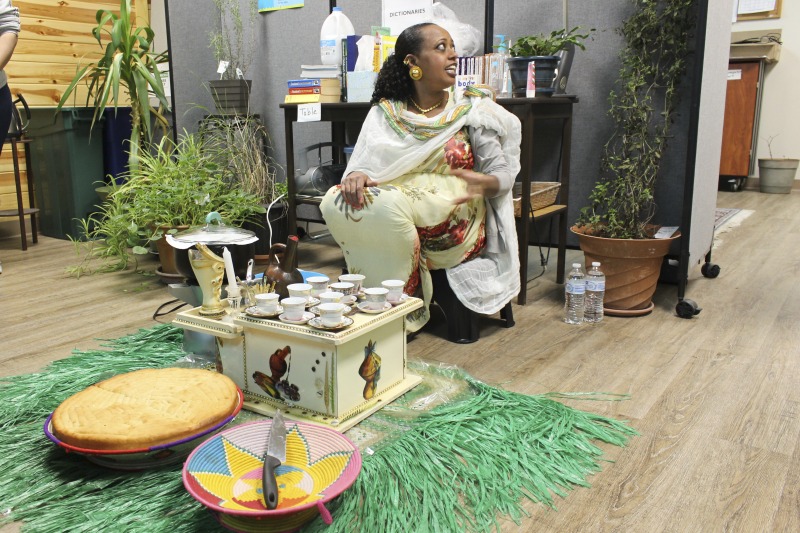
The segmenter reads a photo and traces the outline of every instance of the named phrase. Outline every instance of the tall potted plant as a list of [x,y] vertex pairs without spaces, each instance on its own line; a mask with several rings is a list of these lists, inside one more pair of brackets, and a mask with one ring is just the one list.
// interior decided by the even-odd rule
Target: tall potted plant
[[254,231],[260,239],[255,243],[257,261],[266,261],[272,243],[285,242],[288,236],[288,207],[285,201],[286,184],[277,180],[278,163],[268,153],[270,146],[270,136],[265,126],[256,116],[210,116],[203,120],[200,131],[207,143],[221,146],[218,152],[229,159],[222,163],[231,171],[240,189],[257,197],[267,212],[265,217],[260,217],[245,224],[246,229]]
[[507,61],[512,82],[513,96],[525,96],[527,83],[528,64],[534,62],[535,68],[536,96],[549,96],[553,94],[554,90],[552,86],[559,63],[558,53],[568,47],[578,47],[585,51],[584,40],[589,37],[592,30],[584,34],[578,33],[581,27],[575,27],[568,31],[566,28],[559,30],[554,30],[547,36],[543,34],[518,37],[508,52],[512,55]]
[[[158,65],[168,61],[167,52],[155,54],[152,50],[154,32],[149,26],[138,26],[133,18],[131,0],[120,0],[119,14],[108,10],[98,10],[96,14],[97,25],[92,31],[93,36],[105,51],[101,59],[80,69],[58,102],[57,111],[63,107],[80,82],[88,84],[86,106],[92,105],[95,109],[92,122],[92,128],[100,119],[110,101],[115,108],[130,103],[132,129],[129,148],[129,165],[136,166],[141,148],[152,141],[155,128],[167,132],[169,124],[162,111],[169,108]],[[150,105],[150,92],[158,99],[160,107],[156,108]]]
[[[658,227],[651,223],[656,212],[655,187],[671,135],[670,131],[679,99],[679,86],[685,74],[691,32],[695,24],[695,0],[633,0],[637,8],[619,30],[626,42],[620,54],[622,62],[616,88],[609,96],[609,115],[614,125],[613,133],[605,146],[601,161],[600,178],[590,194],[590,205],[583,208],[574,230],[588,262],[600,260],[606,275],[606,296],[604,305],[609,314],[646,314],[652,307],[651,298],[656,286],[663,257],[668,253],[671,239],[653,239]],[[630,260],[642,260],[638,265]]]
[[220,114],[247,114],[249,107],[249,96],[253,81],[245,78],[254,56],[255,42],[254,30],[258,12],[258,0],[247,0],[247,12],[243,14],[239,0],[213,0],[219,14],[219,27],[210,33],[210,45],[219,64],[220,79],[209,81],[212,97]]

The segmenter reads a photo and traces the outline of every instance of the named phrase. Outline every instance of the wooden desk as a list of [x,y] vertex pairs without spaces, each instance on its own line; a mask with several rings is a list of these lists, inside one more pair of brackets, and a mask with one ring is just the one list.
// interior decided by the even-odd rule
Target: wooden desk
[[[522,183],[521,216],[518,221],[521,290],[518,296],[518,305],[526,304],[528,256],[528,247],[530,236],[530,225],[533,220],[559,216],[557,282],[563,284],[566,243],[567,207],[569,188],[572,112],[573,105],[579,101],[576,96],[558,95],[550,97],[528,98],[500,98],[497,102],[520,119],[522,124],[521,167],[517,180]],[[559,119],[563,125],[561,134],[562,156],[558,180],[561,184],[556,204],[537,211],[530,215],[530,183],[533,179],[534,157],[533,139],[537,121]],[[296,206],[302,203],[319,204],[319,199],[312,197],[297,197],[294,180],[295,170],[293,134],[294,124],[297,120],[297,104],[280,104],[284,111],[285,126],[289,216],[289,229],[296,227]],[[362,124],[371,107],[369,103],[327,103],[321,105],[321,121],[332,122],[332,142],[345,146],[345,128],[348,123]],[[344,153],[334,153],[334,163],[344,162]]]
[[[564,282],[567,220],[567,201],[569,197],[569,186],[572,118],[573,104],[578,102],[578,97],[567,95],[555,95],[551,97],[527,98],[500,98],[497,102],[520,119],[522,126],[521,154],[520,159],[521,168],[517,180],[522,183],[521,200],[521,215],[517,225],[519,245],[521,289],[517,301],[519,305],[525,305],[527,289],[528,247],[530,240],[530,226],[533,221],[558,216],[559,223],[558,238],[557,283]],[[535,211],[531,218],[530,209],[530,182],[535,181],[533,174],[535,149],[534,144],[534,134],[537,121],[554,119],[562,121],[561,144],[562,155],[558,180],[561,184],[555,205]]]

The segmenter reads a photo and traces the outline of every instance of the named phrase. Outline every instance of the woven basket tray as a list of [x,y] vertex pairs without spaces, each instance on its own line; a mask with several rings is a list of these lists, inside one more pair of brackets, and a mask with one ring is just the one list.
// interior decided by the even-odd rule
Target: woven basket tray
[[[555,203],[560,187],[560,182],[530,182],[531,190],[530,197],[531,211],[544,208]],[[513,203],[514,203],[514,213],[516,217],[521,217],[521,201],[520,192],[521,184],[516,184],[515,187]]]

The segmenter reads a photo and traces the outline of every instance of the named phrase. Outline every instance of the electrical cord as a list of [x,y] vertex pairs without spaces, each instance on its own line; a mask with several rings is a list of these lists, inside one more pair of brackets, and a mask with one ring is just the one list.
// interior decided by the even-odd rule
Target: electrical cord
[[189,304],[184,302],[167,311],[161,312],[165,307],[169,305],[174,304],[181,300],[177,298],[166,302],[159,306],[152,316],[152,319],[160,323],[166,323],[159,320],[162,317],[172,313]]
[[758,37],[754,37],[734,42],[731,44],[754,44],[763,43],[761,44],[775,43],[779,45],[783,44],[780,38],[782,35],[775,33],[769,33]]

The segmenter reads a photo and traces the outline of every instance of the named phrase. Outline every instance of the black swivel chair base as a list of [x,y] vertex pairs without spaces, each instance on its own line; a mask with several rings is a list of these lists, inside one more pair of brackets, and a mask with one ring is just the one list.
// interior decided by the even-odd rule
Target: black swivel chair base
[[[475,343],[480,337],[479,320],[479,315],[464,306],[453,292],[448,282],[445,270],[431,270],[433,290],[433,299],[443,311],[447,324],[447,337],[449,341],[461,344]],[[510,301],[500,312],[500,317],[505,321],[504,327],[509,328],[515,325]]]

